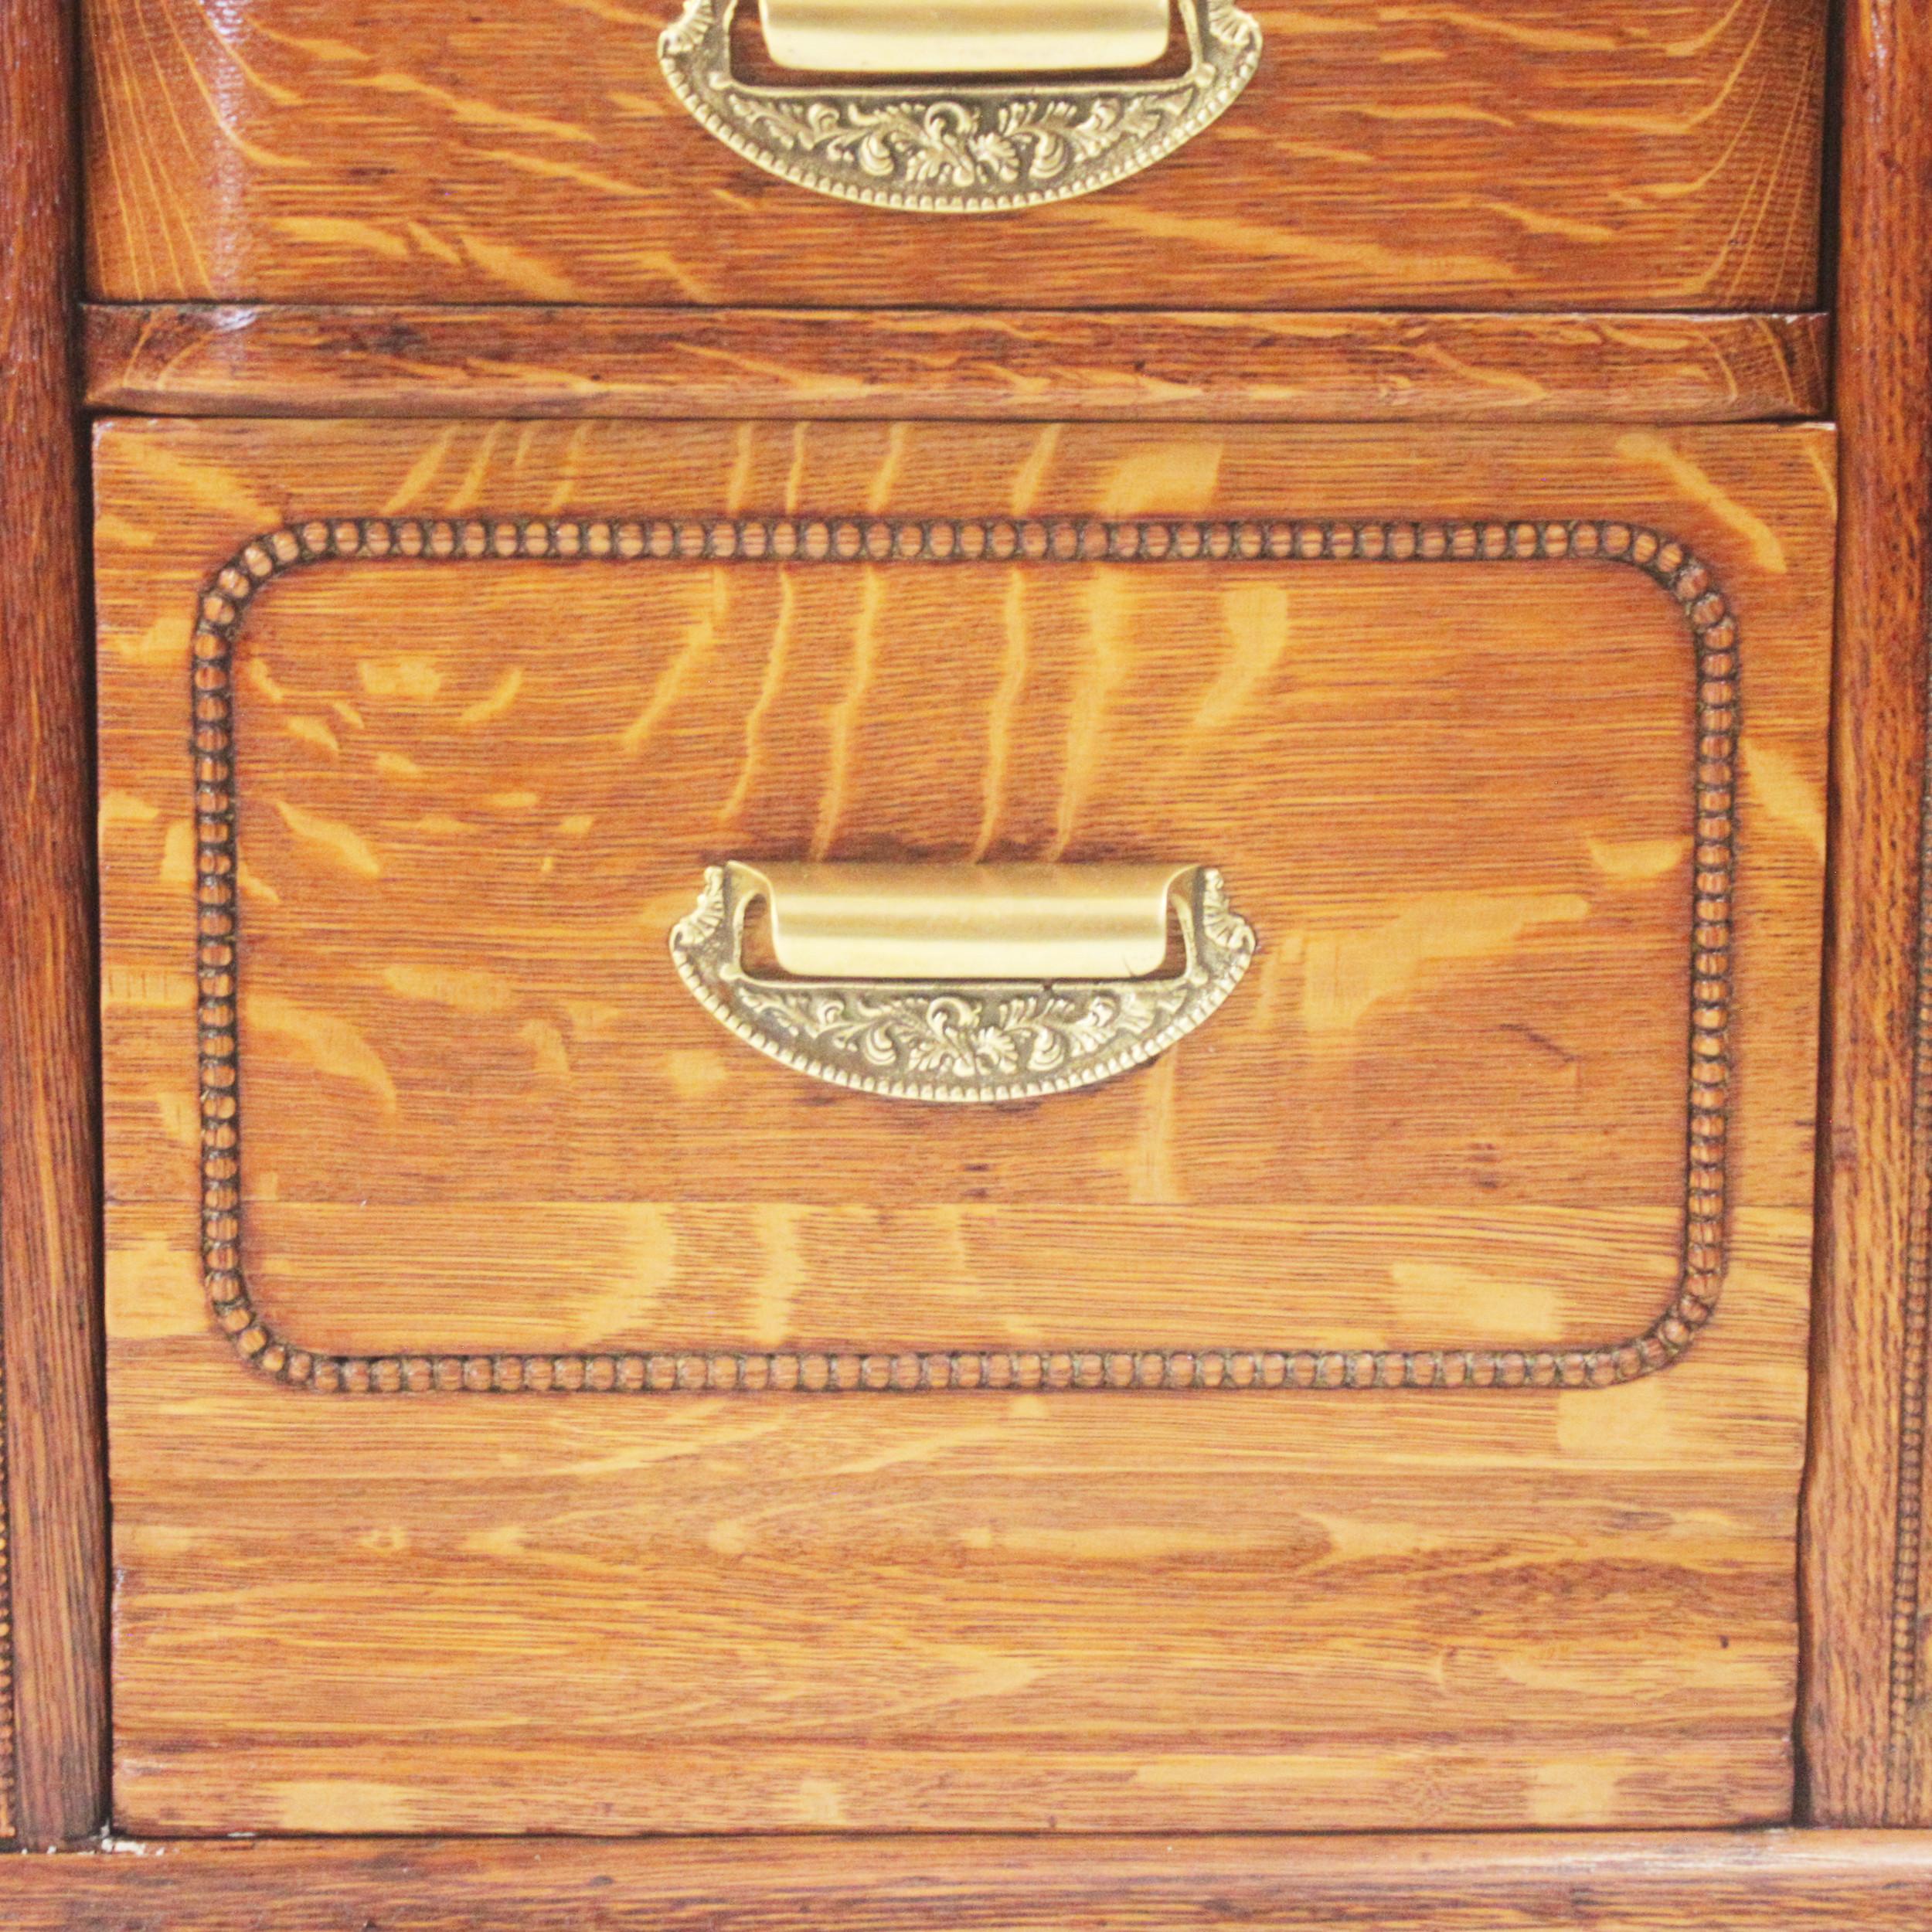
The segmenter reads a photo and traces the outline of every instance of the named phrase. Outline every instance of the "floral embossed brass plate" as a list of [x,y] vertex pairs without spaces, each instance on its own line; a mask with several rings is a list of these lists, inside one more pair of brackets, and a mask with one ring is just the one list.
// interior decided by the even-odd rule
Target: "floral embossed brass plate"
[[[1032,1099],[1094,1086],[1152,1060],[1209,1019],[1240,981],[1255,955],[1254,930],[1231,906],[1222,876],[1211,867],[1184,867],[1158,882],[1154,941],[1163,947],[1169,893],[1182,900],[1185,964],[1177,974],[1030,975],[1025,968],[992,975],[971,971],[925,979],[838,971],[835,976],[766,978],[746,968],[742,940],[747,909],[760,895],[776,900],[777,880],[753,866],[736,862],[709,869],[696,907],[672,930],[670,945],[676,970],[694,997],[736,1037],[786,1066],[835,1085],[894,1098],[940,1103],[987,1103]],[[1070,894],[1039,890],[1011,897],[1022,912],[1037,907],[1041,925],[1068,917]],[[1050,880],[1074,886],[1084,868],[1032,868],[1036,887]],[[961,868],[953,876],[969,883],[988,869]],[[905,869],[909,883],[934,874],[934,869]]]
[[1259,64],[1262,38],[1257,22],[1230,0],[1182,0],[1188,62],[1182,73],[1165,78],[1088,78],[1063,73],[1018,80],[752,83],[734,72],[730,42],[736,0],[689,0],[683,15],[660,37],[659,60],[677,98],[709,131],[744,158],[793,184],[844,199],[907,211],[962,214],[1016,210],[1088,193],[1145,170],[1175,151],[1222,114],[1247,86]]

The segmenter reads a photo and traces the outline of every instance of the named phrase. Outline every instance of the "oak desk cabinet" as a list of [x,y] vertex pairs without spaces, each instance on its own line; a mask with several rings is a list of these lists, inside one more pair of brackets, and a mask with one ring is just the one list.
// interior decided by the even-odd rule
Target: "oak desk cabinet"
[[1903,1928],[1932,1922],[1932,994],[1923,963],[1932,403],[1932,17],[1906,0],[1240,4],[1233,0],[17,0],[5,12],[0,719],[0,1919],[28,1927],[1063,1927]]

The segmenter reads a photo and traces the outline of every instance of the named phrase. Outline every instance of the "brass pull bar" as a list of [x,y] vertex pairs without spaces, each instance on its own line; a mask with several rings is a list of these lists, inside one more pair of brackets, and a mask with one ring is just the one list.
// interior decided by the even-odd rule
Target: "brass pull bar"
[[760,0],[761,22],[769,53],[780,65],[802,72],[879,74],[1036,73],[1125,70],[1151,65],[1165,53],[1171,26],[1171,0]]
[[[1096,1084],[1151,1060],[1198,1026],[1219,1007],[1247,970],[1257,944],[1251,926],[1231,908],[1220,872],[1203,866],[979,866],[764,865],[736,861],[708,869],[696,906],[670,934],[672,959],[692,995],[740,1039],[791,1068],[835,1084],[893,1097],[949,1103],[1026,1100]],[[761,900],[768,910],[776,975],[756,974],[744,962],[746,916]],[[1176,911],[1184,955],[1179,971],[1162,974]]]
[[[660,36],[659,62],[677,98],[709,132],[743,157],[797,185],[848,200],[917,213],[977,213],[1015,210],[1089,192],[1138,172],[1172,153],[1226,111],[1257,70],[1262,44],[1259,24],[1233,0],[759,0],[769,50],[798,77],[787,84],[755,83],[733,70],[731,26],[740,0],[686,0],[683,12]],[[1161,61],[1178,20],[1186,53],[1182,72],[1136,73]]]

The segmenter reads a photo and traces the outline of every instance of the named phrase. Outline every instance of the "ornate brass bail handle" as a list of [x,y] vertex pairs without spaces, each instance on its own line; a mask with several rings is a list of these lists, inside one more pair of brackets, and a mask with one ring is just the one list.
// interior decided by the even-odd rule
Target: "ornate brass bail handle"
[[[709,131],[744,158],[793,183],[825,194],[883,207],[938,214],[1011,211],[1088,193],[1147,168],[1182,146],[1225,111],[1253,77],[1260,56],[1260,25],[1232,0],[1179,0],[1188,62],[1184,71],[1158,78],[1121,77],[1122,53],[1146,54],[1138,0],[1081,0],[1064,32],[1022,32],[1013,36],[1014,55],[1053,62],[1053,71],[980,80],[953,70],[986,67],[990,34],[975,15],[988,0],[960,0],[916,11],[927,19],[919,34],[900,36],[908,60],[944,59],[944,81],[829,78],[822,84],[754,85],[734,73],[730,25],[740,0],[687,0],[683,14],[660,37],[659,60],[679,100]],[[819,18],[832,11],[865,22],[889,0],[850,0],[839,10],[820,0],[764,0],[768,25],[796,15],[795,31],[770,36],[777,48],[835,47],[839,38]],[[861,42],[847,72],[881,73]],[[1053,16],[1056,0],[1039,0],[1038,13]],[[1080,30],[1082,11],[1093,12],[1095,24]],[[859,29],[843,28],[849,50]]]
[[[1231,908],[1221,874],[1207,866],[764,866],[736,862],[708,869],[696,906],[671,932],[672,959],[692,996],[741,1040],[794,1070],[836,1085],[894,1098],[957,1104],[1029,1099],[1094,1085],[1151,1060],[1198,1027],[1225,1001],[1251,964],[1257,942],[1252,927]],[[771,945],[783,977],[750,971],[743,957],[746,914],[761,899],[770,910]],[[1179,911],[1185,957],[1179,972],[1162,973],[1172,912]]]

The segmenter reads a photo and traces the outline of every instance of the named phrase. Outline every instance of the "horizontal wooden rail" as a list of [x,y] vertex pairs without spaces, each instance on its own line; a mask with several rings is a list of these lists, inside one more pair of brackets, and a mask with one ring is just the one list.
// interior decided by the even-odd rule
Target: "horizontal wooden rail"
[[1202,1932],[1223,1927],[1260,1932],[1922,1932],[1932,1891],[1932,1834],[1783,1832],[1728,1834],[1159,1838],[1071,1837],[802,1838],[629,1842],[509,1839],[121,1842],[91,1854],[0,1859],[0,1919],[18,1932]]
[[86,396],[93,409],[149,413],[302,416],[576,416],[1007,419],[1713,421],[1794,420],[1822,415],[1827,406],[1828,321],[1823,315],[1002,311],[96,304],[86,311]]

